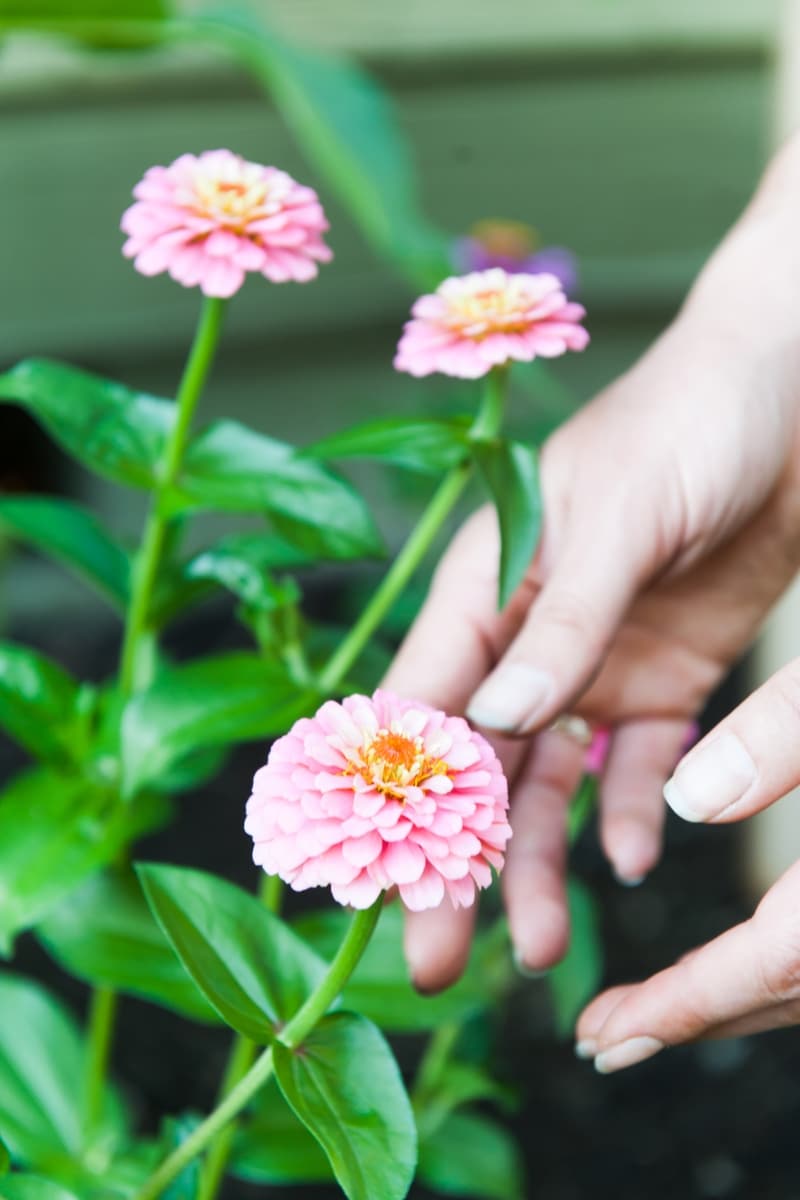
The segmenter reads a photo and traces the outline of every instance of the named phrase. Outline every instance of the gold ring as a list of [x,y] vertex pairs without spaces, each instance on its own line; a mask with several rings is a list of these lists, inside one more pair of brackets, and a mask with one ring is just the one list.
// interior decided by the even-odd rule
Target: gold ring
[[588,722],[582,717],[572,714],[561,714],[549,727],[550,731],[557,732],[569,737],[583,747],[588,747],[593,739],[593,731]]

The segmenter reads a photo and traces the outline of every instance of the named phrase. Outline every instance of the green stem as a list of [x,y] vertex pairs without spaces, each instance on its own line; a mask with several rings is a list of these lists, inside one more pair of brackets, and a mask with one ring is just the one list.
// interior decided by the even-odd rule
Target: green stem
[[[271,1076],[273,1071],[273,1048],[268,1047],[205,1120],[159,1167],[136,1195],[135,1200],[154,1200],[180,1173],[241,1111]],[[366,948],[379,917],[383,902],[382,894],[370,908],[356,912],[336,955],[326,974],[314,992],[278,1035],[278,1040],[289,1049],[296,1049],[325,1014],[342,990]],[[212,1196],[212,1192],[201,1192],[201,1196]]]
[[87,1134],[94,1128],[102,1112],[105,1081],[110,1054],[117,1003],[117,994],[112,988],[100,986],[94,989],[91,995],[88,1021],[87,1048],[84,1101],[84,1121]]
[[157,472],[158,480],[139,551],[134,562],[132,595],[126,622],[120,669],[120,686],[123,696],[130,696],[136,689],[137,654],[141,640],[146,633],[153,592],[162,558],[169,522],[163,511],[162,497],[177,480],[188,441],[191,423],[218,344],[226,302],[218,298],[205,298],[193,341],[176,397],[176,419]]
[[416,1074],[412,1094],[414,1100],[418,1100],[427,1092],[433,1089],[438,1082],[448,1062],[462,1031],[463,1025],[456,1020],[441,1024],[432,1035],[421,1059]]
[[[227,1125],[220,1129],[210,1144],[197,1193],[196,1200],[213,1200],[225,1175],[237,1128],[235,1120],[231,1120]],[[240,1035],[235,1038],[232,1050],[220,1088],[218,1103],[221,1105],[245,1077],[252,1067],[257,1048],[254,1042]]]
[[[218,1132],[209,1145],[196,1200],[214,1200],[225,1174],[232,1149],[237,1126],[235,1121],[231,1121]],[[248,1072],[254,1061],[257,1049],[256,1044],[242,1035],[235,1036],[219,1091],[218,1103],[222,1102]],[[283,886],[279,876],[262,873],[258,892],[264,905],[269,911],[277,914],[281,906]]]
[[[377,628],[400,595],[432,544],[437,534],[452,511],[471,474],[472,464],[470,459],[466,459],[450,470],[438,488],[411,534],[360,617],[318,676],[318,687],[327,694],[336,690]],[[484,440],[496,436],[501,427],[507,384],[506,368],[497,368],[487,378],[483,401],[469,434],[472,440]]]
[[281,912],[283,893],[283,885],[279,876],[262,873],[260,884],[259,893],[263,903],[267,910],[277,915]]

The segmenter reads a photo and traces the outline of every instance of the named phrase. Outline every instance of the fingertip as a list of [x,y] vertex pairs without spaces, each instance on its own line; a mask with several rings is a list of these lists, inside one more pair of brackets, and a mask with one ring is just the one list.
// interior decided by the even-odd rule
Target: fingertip
[[563,902],[539,895],[533,907],[511,907],[509,913],[509,921],[515,961],[522,972],[528,975],[539,976],[545,973],[564,957],[569,947],[570,933],[569,916],[565,897]]
[[445,902],[439,908],[420,913],[406,912],[404,948],[410,979],[415,989],[423,995],[433,995],[456,983],[463,973],[468,961],[475,918],[475,907],[454,910]]
[[657,864],[661,853],[661,838],[650,825],[635,819],[626,817],[607,821],[603,831],[603,846],[616,878],[621,885],[633,887],[640,885]]

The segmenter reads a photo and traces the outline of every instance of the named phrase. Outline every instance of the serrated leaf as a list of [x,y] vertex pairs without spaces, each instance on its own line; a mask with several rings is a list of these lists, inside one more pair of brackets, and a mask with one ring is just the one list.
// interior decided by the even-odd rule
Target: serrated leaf
[[76,776],[64,776],[48,769],[35,768],[18,775],[0,796],[0,953],[8,953],[15,935],[43,919],[50,909],[90,874],[109,863],[141,835],[161,825],[170,811],[163,798],[143,793],[134,805],[123,804],[113,792],[93,786]]
[[443,420],[419,417],[415,418],[384,418],[359,425],[321,440],[302,450],[301,455],[321,459],[356,458],[373,458],[424,473],[438,474],[460,463],[467,454],[468,434],[471,418]]
[[0,725],[34,756],[52,762],[68,763],[80,758],[85,746],[85,738],[80,736],[84,726],[78,708],[79,686],[64,669],[44,656],[24,646],[9,642],[0,642]]
[[243,6],[208,6],[194,26],[199,36],[227,46],[263,84],[307,157],[381,256],[389,256],[398,268],[414,282],[435,285],[450,272],[449,239],[424,216],[418,200],[416,178],[408,146],[387,96],[362,69],[337,57],[301,47],[284,39],[265,21],[263,9],[257,14]]
[[419,1180],[432,1190],[460,1197],[476,1197],[488,1200],[523,1200],[525,1193],[521,1155],[511,1135],[495,1122],[481,1116],[465,1113],[452,1113],[430,1136],[421,1140],[419,1158]]
[[123,789],[129,795],[166,774],[179,762],[194,751],[272,736],[284,732],[296,718],[315,705],[315,697],[300,692],[284,667],[250,653],[238,652],[194,661],[184,666],[165,668],[146,691],[139,693],[126,705],[121,724]]
[[497,510],[501,539],[501,550],[498,586],[498,605],[502,610],[522,582],[535,554],[541,530],[542,510],[537,453],[534,447],[519,442],[494,441],[473,443],[473,455],[487,485]]
[[0,527],[15,537],[26,542],[72,570],[95,588],[118,609],[124,611],[129,593],[130,560],[126,552],[111,536],[90,512],[69,501],[41,496],[0,496]]
[[81,1085],[85,1072],[85,1046],[74,1020],[64,1007],[38,985],[10,973],[0,975],[0,1125],[7,1145],[15,1161],[34,1168],[49,1169],[48,1164],[60,1158],[77,1158],[93,1143],[109,1149],[125,1136],[124,1112],[113,1086],[106,1087],[103,1109],[87,1141],[84,1125]]
[[571,933],[568,954],[548,972],[547,979],[553,1002],[556,1027],[560,1036],[567,1037],[572,1034],[575,1020],[586,1003],[597,991],[601,981],[603,966],[602,946],[593,897],[586,886],[574,876],[568,880],[568,893]]
[[285,1099],[324,1149],[338,1182],[350,1200],[404,1200],[413,1179],[416,1163],[416,1130],[410,1103],[393,1053],[376,1026],[361,1015],[339,1011],[324,1017],[295,1052],[276,1041],[273,1048],[275,1075]]
[[269,1184],[326,1182],[334,1178],[330,1164],[319,1144],[284,1100],[275,1083],[271,1081],[257,1096],[252,1115],[239,1130],[233,1150],[230,1170],[234,1176],[252,1183]]
[[112,871],[96,875],[63,898],[36,928],[38,938],[62,968],[93,986],[108,986],[118,991],[152,1000],[195,1020],[217,1023],[220,1015],[206,1000],[183,966],[146,902],[138,882],[132,872]]
[[324,554],[339,559],[380,553],[383,545],[366,506],[350,484],[314,460],[300,458],[294,447],[258,433],[237,422],[224,420],[213,423],[190,444],[178,482],[166,502],[171,513],[203,509],[270,515],[281,533],[285,522],[302,527]]
[[[470,963],[463,977],[452,987],[437,995],[423,996],[410,984],[403,949],[403,915],[400,905],[389,905],[384,911],[356,972],[343,993],[343,1004],[365,1015],[388,1031],[395,1033],[419,1032],[436,1028],[445,1021],[466,1019],[490,1005],[506,986],[511,970],[505,934],[501,938],[494,933],[476,938]],[[347,914],[340,908],[330,908],[303,915],[294,922],[295,929],[324,959],[332,959],[344,935],[348,922]]]
[[290,1019],[326,972],[326,965],[282,920],[270,913],[258,899],[225,880],[201,871],[155,864],[138,864],[136,869],[154,915],[190,975],[223,1020],[240,1033],[262,1044],[271,1039],[276,1024]]
[[0,402],[11,401],[23,406],[62,448],[88,468],[116,482],[139,488],[152,489],[156,481],[156,464],[160,461],[166,439],[175,421],[175,409],[172,402],[153,397],[63,363],[33,359],[24,361],[0,377]]

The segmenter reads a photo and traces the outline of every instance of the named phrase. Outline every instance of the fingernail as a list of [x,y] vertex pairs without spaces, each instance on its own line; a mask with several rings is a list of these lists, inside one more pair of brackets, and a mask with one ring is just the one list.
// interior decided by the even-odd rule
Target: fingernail
[[591,1039],[582,1039],[575,1044],[574,1051],[576,1057],[582,1060],[586,1061],[594,1058],[597,1053],[597,1044],[595,1040]]
[[706,745],[692,752],[680,765],[664,789],[664,798],[676,814],[689,822],[700,822],[719,815],[742,798],[756,779],[757,771],[755,763],[739,738],[734,733],[726,732],[716,737]]
[[549,972],[549,968],[542,969],[529,967],[526,963],[521,953],[518,949],[514,948],[513,953],[513,959],[517,972],[523,977],[527,979],[540,979],[545,977]]
[[517,729],[533,721],[538,710],[542,708],[553,688],[553,681],[550,675],[538,669],[522,663],[512,663],[505,666],[490,677],[474,695],[467,710],[469,719],[483,728],[509,731]]
[[629,888],[634,888],[640,886],[646,878],[646,875],[631,876],[627,876],[614,869],[614,875],[618,883],[622,886]]
[[636,1064],[653,1056],[664,1048],[664,1044],[655,1038],[647,1036],[639,1036],[624,1041],[597,1055],[594,1062],[595,1070],[601,1074],[609,1074]]

